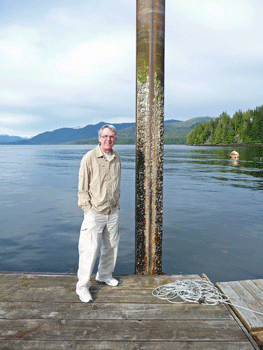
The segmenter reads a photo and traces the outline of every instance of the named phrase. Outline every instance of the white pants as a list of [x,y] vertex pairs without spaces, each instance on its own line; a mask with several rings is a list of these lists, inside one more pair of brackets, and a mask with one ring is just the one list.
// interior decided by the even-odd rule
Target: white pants
[[117,209],[113,214],[107,215],[97,213],[91,209],[86,214],[85,212],[80,232],[79,243],[79,254],[78,283],[78,288],[90,287],[90,278],[93,271],[97,256],[101,237],[102,239],[102,244],[100,254],[100,259],[98,269],[98,277],[103,278],[103,279],[112,277],[112,273],[114,270],[116,264],[119,241],[119,210]]

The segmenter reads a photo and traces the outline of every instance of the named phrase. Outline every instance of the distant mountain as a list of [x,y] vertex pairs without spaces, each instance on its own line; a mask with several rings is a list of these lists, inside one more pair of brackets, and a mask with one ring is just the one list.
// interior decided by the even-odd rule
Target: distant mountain
[[[164,144],[186,144],[187,136],[198,124],[211,120],[213,118],[207,117],[197,117],[183,122],[181,121],[170,120],[164,122]],[[135,144],[135,136],[136,128],[135,124],[119,131],[118,132],[118,139],[117,144]],[[97,138],[92,138],[90,139],[85,139],[79,140],[75,142],[69,142],[72,144],[97,144]]]
[[[24,139],[17,137],[17,139],[12,141],[1,141],[5,143],[20,145],[44,145],[61,144],[65,143],[70,144],[96,144],[99,130],[106,122],[101,122],[95,125],[90,124],[84,127],[72,128],[62,128],[52,131],[39,134],[29,139]],[[172,119],[164,121],[164,143],[181,144],[186,144],[186,140],[188,133],[192,131],[196,125],[212,119],[208,117],[197,117],[184,122]],[[118,132],[118,144],[135,144],[135,129],[136,123],[113,123]]]
[[11,142],[24,140],[24,138],[17,136],[1,135],[0,136],[0,143],[9,143]]
[[174,123],[181,122],[183,121],[171,119],[169,120],[164,120],[164,123]]
[[[206,122],[212,118],[209,117],[199,117],[184,121],[178,121],[170,120],[164,122],[164,144],[186,144],[187,136],[195,127],[197,125],[201,123]],[[118,131],[118,144],[135,144],[135,126],[131,126],[131,127]]]
[[[105,122],[101,122],[95,125],[88,125],[82,128],[62,128],[49,132],[45,132],[37,135],[29,139],[13,142],[13,144],[26,145],[56,144],[60,144],[68,142],[72,142],[80,140],[85,139],[97,138],[99,129],[105,124]],[[135,125],[135,123],[121,123],[119,124],[114,124],[117,131],[126,128],[130,126]]]
[[188,134],[198,125],[202,123],[204,123],[211,120],[213,118],[209,117],[196,117],[189,120],[179,123],[174,123],[164,124],[164,143],[167,144],[186,144]]

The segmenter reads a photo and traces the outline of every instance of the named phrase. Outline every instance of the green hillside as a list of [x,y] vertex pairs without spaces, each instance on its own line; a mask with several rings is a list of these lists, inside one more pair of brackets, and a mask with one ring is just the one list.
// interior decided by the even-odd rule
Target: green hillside
[[244,143],[248,144],[253,143],[263,143],[263,106],[257,108],[254,110],[247,110],[245,113],[240,110],[235,113],[232,118],[224,111],[219,117],[198,125],[194,129],[188,136],[187,140],[187,144],[215,144]]
[[[210,117],[198,117],[182,122],[164,123],[164,144],[186,144],[187,139],[187,135],[198,125],[205,122],[212,120]],[[118,144],[135,144],[135,133],[136,127],[132,126],[118,131]],[[93,138],[91,139],[85,139],[70,143],[73,144],[97,144],[97,138]]]
[[186,144],[188,134],[198,125],[202,123],[206,122],[212,119],[209,117],[197,117],[183,122],[173,123],[164,123],[164,143],[167,144]]

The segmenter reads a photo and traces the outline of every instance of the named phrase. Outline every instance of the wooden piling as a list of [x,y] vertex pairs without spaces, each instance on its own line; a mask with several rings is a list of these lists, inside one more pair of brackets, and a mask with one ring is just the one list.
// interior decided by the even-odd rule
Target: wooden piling
[[137,32],[136,73],[136,182],[136,195],[135,224],[136,241],[135,248],[135,272],[138,274],[153,275],[162,273],[162,228],[163,206],[163,152],[164,110],[164,52],[165,0],[137,0]]

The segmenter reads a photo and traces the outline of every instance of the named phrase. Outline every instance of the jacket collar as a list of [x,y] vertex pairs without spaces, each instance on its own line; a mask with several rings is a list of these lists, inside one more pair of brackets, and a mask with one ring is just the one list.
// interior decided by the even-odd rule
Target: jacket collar
[[[103,157],[103,153],[100,147],[100,145],[98,145],[95,149],[95,151],[96,157],[100,158]],[[111,152],[111,157],[114,158],[115,158],[115,153],[113,149]]]

